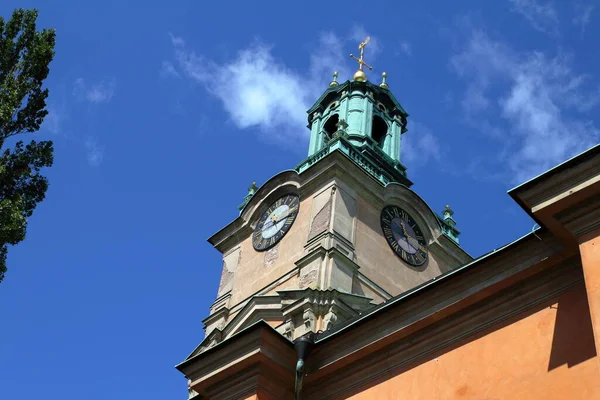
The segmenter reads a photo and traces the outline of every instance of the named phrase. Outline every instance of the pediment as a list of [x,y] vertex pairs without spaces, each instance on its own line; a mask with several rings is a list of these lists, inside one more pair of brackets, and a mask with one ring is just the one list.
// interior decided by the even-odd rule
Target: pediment
[[226,325],[223,329],[223,339],[230,337],[240,331],[258,321],[263,320],[267,321],[275,319],[282,319],[280,296],[276,295],[265,295],[263,296],[253,296],[247,303]]

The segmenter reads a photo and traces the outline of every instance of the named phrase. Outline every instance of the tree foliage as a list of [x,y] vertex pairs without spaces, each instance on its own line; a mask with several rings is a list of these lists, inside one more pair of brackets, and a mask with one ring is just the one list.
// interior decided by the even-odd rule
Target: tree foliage
[[7,246],[16,244],[25,239],[28,218],[32,215],[37,204],[43,200],[48,186],[48,180],[39,173],[43,167],[50,167],[53,163],[53,147],[50,141],[37,142],[32,140],[27,146],[21,141],[17,141],[13,148],[7,148],[6,140],[14,136],[38,131],[47,113],[46,104],[49,89],[42,89],[43,82],[49,74],[49,65],[54,56],[55,31],[51,29],[36,30],[37,10],[16,9],[7,22],[0,16],[0,151],[0,231],[0,283],[3,279],[6,269]]

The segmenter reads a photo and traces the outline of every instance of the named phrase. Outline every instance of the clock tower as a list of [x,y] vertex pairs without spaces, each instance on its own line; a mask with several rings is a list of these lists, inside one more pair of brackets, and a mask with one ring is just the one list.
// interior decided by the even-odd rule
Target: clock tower
[[[408,114],[391,92],[385,72],[377,85],[368,81],[364,68],[372,69],[362,58],[368,39],[359,45],[360,57],[352,56],[360,66],[350,81],[338,82],[337,72],[326,90],[307,112],[310,137],[308,156],[293,169],[279,173],[260,186],[252,185],[240,208],[240,215],[207,240],[223,255],[222,273],[216,299],[204,321],[206,336],[183,364],[192,358],[217,346],[261,320],[269,324],[286,340],[293,341],[309,333],[331,330],[337,325],[357,317],[369,309],[470,261],[471,257],[459,246],[459,234],[449,206],[440,215],[433,211],[412,188],[406,167],[401,161],[402,138],[408,131]],[[190,399],[200,395],[190,387]]]

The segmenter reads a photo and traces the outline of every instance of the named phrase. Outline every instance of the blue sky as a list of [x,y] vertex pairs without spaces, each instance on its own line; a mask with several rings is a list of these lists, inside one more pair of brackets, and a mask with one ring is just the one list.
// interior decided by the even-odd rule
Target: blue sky
[[50,89],[49,115],[37,137],[55,142],[55,166],[46,171],[51,183],[46,198],[29,221],[27,240],[9,250],[7,277],[0,287],[2,309],[0,341],[0,398],[34,397],[39,390],[48,399],[162,399],[187,397],[185,378],[173,368],[203,339],[202,321],[216,295],[221,268],[220,254],[204,240],[236,217],[238,208],[251,181],[261,184],[280,171],[292,168],[307,155],[308,141],[305,111],[327,86],[334,70],[340,71],[340,80],[347,80],[357,67],[348,56],[368,33],[372,39],[364,57],[376,69],[368,75],[373,82],[386,70],[391,90],[410,115],[401,156],[417,192],[438,212],[448,203],[454,209],[463,247],[476,257],[530,232],[534,224],[505,193],[508,189],[599,142],[600,58],[597,54],[600,12],[591,1],[526,0],[478,1],[370,2],[237,2],[173,1],[154,6],[142,1],[2,1],[0,15],[8,18],[15,7],[40,8],[39,26],[57,29],[56,55],[47,84]]

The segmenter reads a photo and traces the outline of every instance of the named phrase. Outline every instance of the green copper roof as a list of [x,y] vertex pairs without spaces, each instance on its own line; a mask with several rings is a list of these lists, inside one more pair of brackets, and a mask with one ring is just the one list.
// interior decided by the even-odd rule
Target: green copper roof
[[391,107],[387,103],[388,108],[395,108],[405,117],[409,115],[400,104],[389,89],[383,88],[368,81],[364,82],[358,82],[349,80],[343,83],[329,87],[319,98],[307,112],[309,115],[318,109],[326,107],[329,102],[325,101],[328,97],[337,97],[342,91],[351,91],[357,88],[362,88],[366,86],[367,88],[377,95],[382,95],[383,98],[387,97],[393,106]]

